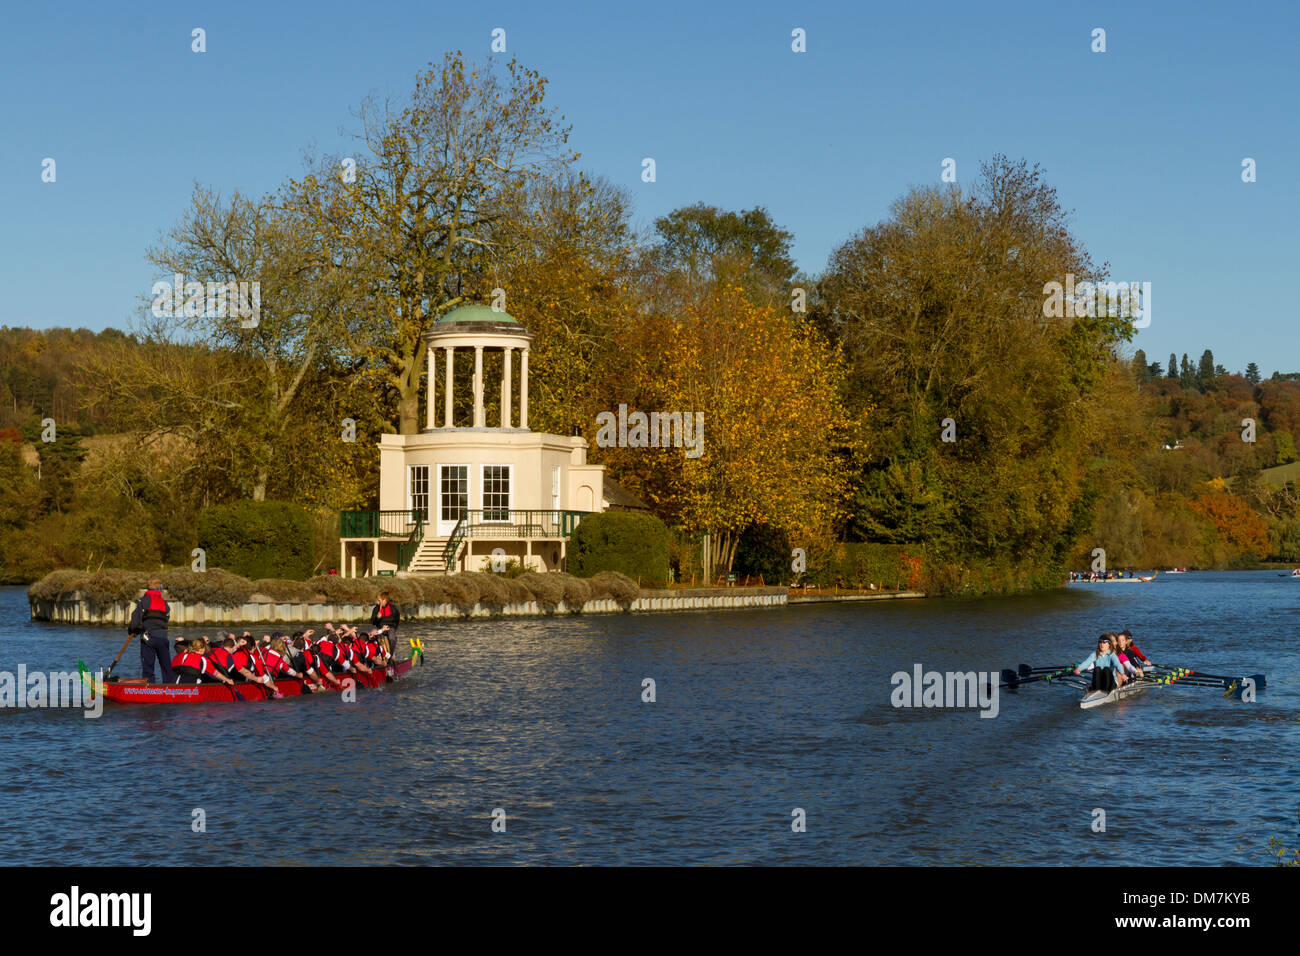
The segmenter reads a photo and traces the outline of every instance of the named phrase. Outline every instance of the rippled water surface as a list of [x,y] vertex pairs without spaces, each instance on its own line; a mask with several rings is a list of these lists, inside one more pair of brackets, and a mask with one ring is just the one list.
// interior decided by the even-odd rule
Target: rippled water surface
[[[346,704],[334,696],[228,705],[114,706],[92,721],[70,711],[0,711],[0,863],[148,863],[423,864],[446,862],[617,864],[1259,864],[1270,835],[1294,842],[1300,786],[1299,582],[1250,571],[1161,577],[1151,585],[1081,586],[1028,598],[809,606],[779,610],[420,624],[403,631],[424,638],[428,663],[399,683]],[[1230,701],[1211,689],[1159,688],[1112,706],[1081,712],[1074,691],[1041,685],[1001,696],[996,720],[970,711],[893,709],[890,676],[898,670],[988,670],[1082,659],[1100,631],[1128,626],[1151,658],[1223,673],[1268,673],[1268,687],[1254,704]],[[118,631],[30,623],[24,589],[0,588],[0,671],[73,669],[78,658],[106,667],[125,635]],[[1107,810],[1107,833],[1090,833],[1093,807]],[[807,833],[791,833],[792,809],[807,813]],[[656,680],[657,703],[641,702],[643,678]],[[191,832],[193,809],[206,811],[207,833]],[[506,833],[491,832],[493,809],[506,811]],[[118,671],[139,673],[134,646]]]

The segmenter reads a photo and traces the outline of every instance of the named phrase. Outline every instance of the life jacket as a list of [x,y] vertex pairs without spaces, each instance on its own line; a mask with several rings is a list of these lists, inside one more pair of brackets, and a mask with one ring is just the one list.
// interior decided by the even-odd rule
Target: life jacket
[[233,656],[229,650],[223,647],[214,647],[208,654],[209,661],[229,677],[234,669],[234,660]]
[[167,624],[169,617],[169,607],[159,590],[147,590],[140,600],[141,612],[141,623],[147,625],[152,622]]
[[384,605],[377,605],[376,610],[376,615],[380,618],[387,618],[391,619],[393,616],[393,606],[391,602]]
[[264,660],[266,668],[273,676],[285,673],[291,669],[288,661],[281,655],[272,649],[270,649],[265,652]]
[[171,665],[173,672],[178,674],[178,684],[181,676],[191,676],[197,681],[205,676],[213,675],[215,671],[211,662],[203,655],[190,651],[185,651],[173,659]]
[[233,654],[233,662],[236,668],[250,671],[256,676],[261,677],[265,672],[265,668],[259,656],[247,647],[242,647]]

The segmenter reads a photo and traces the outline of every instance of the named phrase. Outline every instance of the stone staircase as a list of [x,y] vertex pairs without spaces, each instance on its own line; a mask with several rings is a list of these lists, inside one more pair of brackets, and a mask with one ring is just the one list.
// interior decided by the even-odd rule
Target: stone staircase
[[[421,541],[407,570],[398,574],[418,574],[422,575],[447,573],[444,554],[449,538],[445,536],[440,537],[426,536]],[[462,541],[461,550],[465,545]]]

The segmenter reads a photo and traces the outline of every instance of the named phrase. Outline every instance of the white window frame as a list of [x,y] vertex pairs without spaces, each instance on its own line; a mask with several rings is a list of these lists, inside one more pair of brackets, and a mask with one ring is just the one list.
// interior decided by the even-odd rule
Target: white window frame
[[406,488],[406,509],[408,516],[406,523],[410,525],[415,523],[408,517],[416,509],[415,500],[416,495],[413,487],[416,470],[424,470],[424,491],[426,523],[432,517],[433,503],[432,489],[430,481],[430,465],[426,464],[407,465]]
[[[513,520],[513,513],[515,509],[513,505],[515,486],[513,475],[513,464],[484,463],[480,466],[479,499],[483,524],[510,524]],[[507,485],[507,502],[505,507],[506,517],[489,519],[487,515],[489,510],[487,506],[487,477],[485,473],[487,468],[505,468]]]
[[439,535],[448,534],[455,525],[458,519],[443,519],[444,496],[443,473],[444,469],[464,469],[465,498],[464,517],[468,517],[472,509],[473,499],[473,492],[471,475],[472,467],[469,463],[438,463],[437,468],[437,497],[436,520],[439,531]]

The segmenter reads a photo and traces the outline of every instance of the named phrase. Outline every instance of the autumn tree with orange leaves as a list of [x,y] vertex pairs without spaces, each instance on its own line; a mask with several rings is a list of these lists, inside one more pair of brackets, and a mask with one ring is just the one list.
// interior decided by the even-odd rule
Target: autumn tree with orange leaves
[[1253,561],[1270,552],[1270,542],[1267,523],[1242,499],[1234,495],[1222,492],[1212,492],[1199,496],[1189,503],[1192,510],[1206,517],[1214,524],[1221,542],[1241,556],[1249,556]]
[[610,448],[607,460],[620,478],[689,532],[707,534],[706,571],[730,571],[741,532],[756,522],[797,534],[813,534],[829,528],[845,502],[846,490],[840,458],[850,446],[849,423],[836,397],[845,372],[837,355],[805,319],[787,310],[753,305],[738,286],[719,286],[672,317],[653,317],[637,324],[627,346],[635,360],[634,379],[622,389],[631,409],[703,414],[704,432],[702,454],[689,458],[683,449]]

